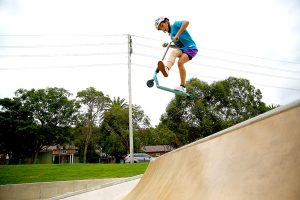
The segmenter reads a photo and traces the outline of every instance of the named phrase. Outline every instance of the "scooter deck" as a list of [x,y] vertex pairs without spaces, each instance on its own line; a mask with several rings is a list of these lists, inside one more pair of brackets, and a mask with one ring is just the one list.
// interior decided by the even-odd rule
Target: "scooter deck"
[[192,98],[193,97],[191,93],[188,93],[173,89],[168,88],[160,85],[157,85],[157,88],[170,92],[183,96],[188,96],[186,97]]

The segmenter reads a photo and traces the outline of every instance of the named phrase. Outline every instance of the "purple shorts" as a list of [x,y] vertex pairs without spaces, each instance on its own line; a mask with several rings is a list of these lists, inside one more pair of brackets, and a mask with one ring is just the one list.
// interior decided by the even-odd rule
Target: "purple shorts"
[[192,60],[193,57],[195,57],[198,51],[197,49],[187,49],[182,52],[186,54],[187,54],[190,60]]

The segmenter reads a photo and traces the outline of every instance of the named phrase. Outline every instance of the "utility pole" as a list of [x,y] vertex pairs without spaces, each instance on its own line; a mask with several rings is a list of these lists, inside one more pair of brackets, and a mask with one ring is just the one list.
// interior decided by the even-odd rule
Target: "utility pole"
[[131,63],[132,45],[132,40],[130,35],[128,33],[128,82],[129,100],[129,134],[130,152],[130,163],[134,163],[134,159],[133,144],[133,136],[132,119],[132,102],[131,85]]

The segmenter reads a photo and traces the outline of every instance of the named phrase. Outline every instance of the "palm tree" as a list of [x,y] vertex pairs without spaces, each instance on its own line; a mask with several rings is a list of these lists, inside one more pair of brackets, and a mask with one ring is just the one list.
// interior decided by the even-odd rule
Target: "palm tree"
[[110,101],[108,106],[108,110],[109,110],[113,107],[118,106],[122,108],[122,109],[126,109],[128,108],[128,104],[126,103],[124,98],[121,99],[120,97],[114,97],[113,100]]

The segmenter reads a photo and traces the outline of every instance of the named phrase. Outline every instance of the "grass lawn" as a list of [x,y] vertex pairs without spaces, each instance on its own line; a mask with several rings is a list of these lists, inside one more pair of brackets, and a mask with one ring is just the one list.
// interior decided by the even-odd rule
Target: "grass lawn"
[[7,184],[31,183],[34,182],[47,182],[56,181],[75,180],[92,179],[111,178],[115,178],[128,177],[138,175],[144,173],[149,163],[139,163],[137,164],[58,164],[46,164],[24,165],[0,165],[0,185]]

